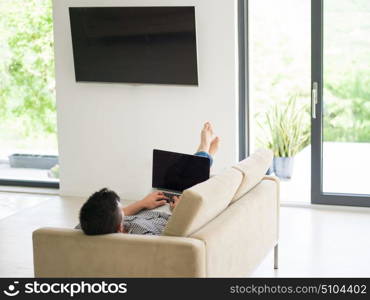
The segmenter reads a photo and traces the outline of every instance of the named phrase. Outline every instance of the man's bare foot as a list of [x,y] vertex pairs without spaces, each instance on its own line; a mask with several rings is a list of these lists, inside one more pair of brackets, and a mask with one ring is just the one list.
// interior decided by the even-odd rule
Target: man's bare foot
[[200,144],[198,148],[197,152],[202,152],[200,151],[207,152],[208,154],[210,147],[211,143],[213,134],[213,130],[212,126],[210,122],[206,122],[203,127],[201,133],[201,139]]
[[209,149],[209,153],[212,157],[213,156],[215,155],[217,151],[219,146],[220,139],[217,135],[211,142]]

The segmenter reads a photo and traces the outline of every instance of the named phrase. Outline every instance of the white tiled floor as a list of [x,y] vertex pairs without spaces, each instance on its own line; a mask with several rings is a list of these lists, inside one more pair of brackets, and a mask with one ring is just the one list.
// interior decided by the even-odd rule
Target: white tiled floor
[[[273,256],[272,251],[252,275],[256,277],[319,277],[338,277],[342,276],[365,277],[370,277],[370,209],[360,208],[312,206],[312,208],[282,207],[280,221],[279,270],[273,270]],[[0,220],[0,277],[33,277],[32,254],[32,231],[43,226],[50,226],[73,227],[77,222],[78,211],[84,199],[76,198],[63,198],[56,196],[44,195],[44,197],[35,195],[12,193],[0,193],[0,199],[6,199],[8,204],[13,198],[20,206],[20,211],[13,211],[13,214]],[[24,199],[24,205],[19,203]],[[4,209],[0,204],[0,210]]]
[[11,193],[13,192],[0,192],[0,220],[4,218],[19,212],[22,210],[39,204],[46,200],[54,199],[59,196],[52,195],[38,194]]
[[281,207],[281,220],[279,250],[279,270],[273,271],[273,256],[271,252],[252,276],[260,277],[370,277],[370,209],[366,208],[330,207],[322,207],[305,208]]

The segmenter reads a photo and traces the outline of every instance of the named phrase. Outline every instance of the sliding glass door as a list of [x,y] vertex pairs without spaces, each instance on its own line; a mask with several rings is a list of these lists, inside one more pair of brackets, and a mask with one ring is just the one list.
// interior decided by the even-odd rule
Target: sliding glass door
[[312,16],[312,81],[311,110],[312,132],[311,141],[312,145],[311,194],[311,202],[317,204],[324,204],[362,206],[370,206],[370,56],[370,0],[312,0],[311,12]]

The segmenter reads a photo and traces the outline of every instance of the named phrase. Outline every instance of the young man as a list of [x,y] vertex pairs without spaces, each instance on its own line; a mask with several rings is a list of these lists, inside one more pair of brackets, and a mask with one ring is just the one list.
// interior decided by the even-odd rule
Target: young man
[[[81,208],[79,217],[80,225],[76,228],[80,228],[88,235],[93,235],[113,233],[119,232],[123,233],[157,235],[160,235],[164,229],[171,214],[170,210],[167,212],[152,210],[164,205],[169,201],[171,211],[176,207],[182,197],[173,196],[173,199],[168,199],[161,191],[152,192],[143,199],[125,207],[121,207],[120,199],[118,195],[113,191],[103,188],[103,189],[91,195]],[[202,156],[209,158],[212,165],[214,155],[218,149],[220,138],[214,137],[212,125],[208,122],[205,123],[201,132],[201,141],[199,146],[195,155]]]

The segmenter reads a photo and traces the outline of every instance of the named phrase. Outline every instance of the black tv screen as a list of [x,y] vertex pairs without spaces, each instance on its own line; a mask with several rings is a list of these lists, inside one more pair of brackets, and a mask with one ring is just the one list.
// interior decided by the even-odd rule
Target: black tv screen
[[97,82],[113,82],[198,85],[196,40],[195,17],[195,7],[69,7],[74,63],[76,81]]

